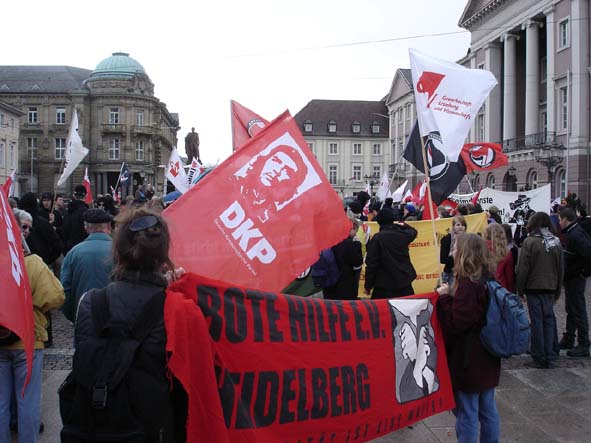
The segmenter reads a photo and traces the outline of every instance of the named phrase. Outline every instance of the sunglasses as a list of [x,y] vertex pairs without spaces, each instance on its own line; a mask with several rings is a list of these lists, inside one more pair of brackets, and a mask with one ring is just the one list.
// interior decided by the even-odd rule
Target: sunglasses
[[22,230],[29,230],[32,228],[28,225],[25,224],[21,225]]

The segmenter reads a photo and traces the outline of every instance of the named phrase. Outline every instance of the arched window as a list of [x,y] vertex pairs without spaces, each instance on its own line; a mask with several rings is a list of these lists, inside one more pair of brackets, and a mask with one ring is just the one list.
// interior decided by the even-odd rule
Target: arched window
[[488,175],[487,182],[487,187],[494,190],[495,188],[495,177],[492,173]]
[[538,187],[538,174],[536,170],[531,170],[528,175],[528,178],[527,182],[529,189],[537,189]]
[[563,168],[557,172],[556,177],[556,189],[558,193],[561,198],[565,198],[567,194],[566,172]]

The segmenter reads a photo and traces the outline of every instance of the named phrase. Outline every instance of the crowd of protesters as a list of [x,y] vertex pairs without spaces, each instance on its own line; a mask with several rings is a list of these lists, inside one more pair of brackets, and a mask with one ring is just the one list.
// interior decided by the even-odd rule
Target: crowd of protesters
[[[477,441],[479,431],[481,441],[498,441],[500,424],[493,391],[499,382],[500,359],[487,353],[477,336],[484,322],[488,302],[486,281],[493,277],[503,286],[526,300],[531,324],[530,366],[542,369],[555,367],[561,349],[566,349],[568,358],[589,357],[589,331],[584,292],[591,259],[591,222],[580,203],[554,207],[551,215],[541,212],[529,214],[523,230],[517,235],[509,224],[501,224],[498,208],[492,206],[485,212],[479,204],[437,208],[438,218],[449,218],[449,233],[442,238],[440,252],[441,272],[439,310],[456,402],[456,430],[459,441]],[[26,267],[32,290],[35,326],[35,351],[29,388],[21,396],[26,370],[23,344],[18,338],[10,344],[0,341],[0,441],[10,441],[10,427],[18,430],[19,442],[34,442],[42,426],[40,414],[41,374],[44,347],[51,346],[51,309],[61,307],[67,319],[75,323],[75,351],[83,353],[90,336],[95,335],[91,302],[104,287],[104,298],[119,321],[133,325],[143,308],[157,296],[162,298],[164,287],[178,274],[168,256],[170,241],[166,222],[159,214],[165,205],[147,185],[119,203],[110,194],[99,195],[92,204],[85,203],[86,193],[84,186],[77,186],[67,205],[63,195],[25,193],[20,199],[10,199],[15,216],[22,231]],[[415,294],[412,285],[417,275],[410,258],[409,249],[418,232],[408,222],[422,220],[423,209],[414,202],[375,201],[365,192],[359,192],[355,199],[345,203],[352,226],[348,236],[332,248],[339,273],[338,283],[322,290],[326,299],[355,300],[359,294],[360,270],[365,262],[365,295],[375,299],[399,297]],[[146,410],[139,415],[148,441],[185,441],[182,418],[186,416],[186,399],[176,382],[173,389],[160,389],[157,412]],[[149,366],[157,386],[167,388],[165,342],[161,303],[154,328],[149,331],[144,363]],[[564,335],[559,341],[554,305],[564,289],[567,318]],[[469,234],[467,216],[484,212],[489,223],[484,233]],[[380,231],[370,237],[361,225],[368,219],[377,222]]]

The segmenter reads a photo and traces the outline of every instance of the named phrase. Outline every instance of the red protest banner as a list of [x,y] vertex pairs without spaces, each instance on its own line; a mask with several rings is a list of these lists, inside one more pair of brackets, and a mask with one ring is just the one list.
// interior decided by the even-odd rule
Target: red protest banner
[[262,131],[265,127],[269,125],[269,122],[248,108],[233,100],[231,100],[231,117],[233,141],[233,150],[235,151],[243,146],[253,137]]
[[481,142],[483,143],[472,143],[464,144],[461,153],[461,158],[463,159],[466,169],[466,173],[469,173],[475,170],[478,171],[482,171],[491,170],[499,167],[508,165],[508,158],[506,154],[502,152],[502,145],[495,143]]
[[368,441],[453,407],[454,401],[443,342],[436,311],[436,293],[386,300],[344,301],[310,299],[241,288],[193,275],[186,275],[168,289],[164,312],[170,369],[187,391],[189,410],[187,428],[188,442],[197,442],[206,434],[208,442],[326,442],[339,443]]
[[262,132],[210,173],[204,185],[191,188],[186,194],[164,212],[171,233],[171,257],[177,266],[182,266],[188,271],[237,284],[271,290],[280,290],[318,259],[319,250],[332,246],[345,238],[352,226],[344,212],[342,202],[326,178],[291,116],[286,111]]
[[29,371],[27,375],[27,383],[30,373],[34,344],[34,330],[33,309],[31,291],[25,268],[22,248],[20,227],[15,219],[4,192],[0,192],[0,248],[3,252],[0,256],[0,307],[0,325],[12,331],[19,336],[24,343]]

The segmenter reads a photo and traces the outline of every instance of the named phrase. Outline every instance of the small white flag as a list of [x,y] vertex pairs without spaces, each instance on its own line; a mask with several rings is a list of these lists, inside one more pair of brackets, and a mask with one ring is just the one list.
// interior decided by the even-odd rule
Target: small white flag
[[184,193],[188,190],[187,180],[187,176],[184,167],[184,165],[175,146],[175,148],[172,149],[166,170],[166,178],[172,183],[179,192]]
[[187,184],[188,188],[192,187],[194,183],[193,182],[204,170],[203,166],[202,165],[197,159],[193,157],[189,170],[187,174]]
[[65,163],[63,172],[58,181],[57,185],[59,186],[63,185],[85,156],[88,154],[89,150],[82,145],[82,141],[78,133],[78,119],[76,109],[74,109],[72,116],[72,120],[66,143]]
[[396,189],[392,195],[392,198],[394,202],[399,202],[403,200],[405,194],[405,190],[408,184],[408,180],[406,180],[401,186]]
[[385,171],[379,184],[379,186],[376,195],[377,196],[378,200],[383,202],[387,197],[389,190],[389,180],[388,175]]

